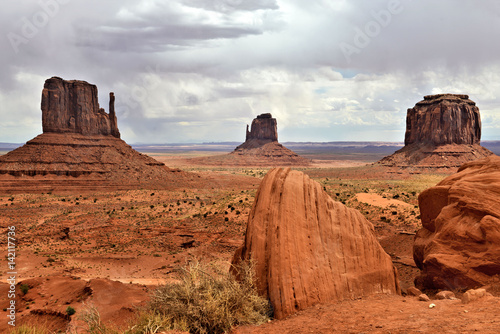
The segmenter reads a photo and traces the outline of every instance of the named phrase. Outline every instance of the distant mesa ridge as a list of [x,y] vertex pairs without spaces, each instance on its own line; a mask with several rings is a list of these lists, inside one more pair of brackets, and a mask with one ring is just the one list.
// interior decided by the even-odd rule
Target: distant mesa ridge
[[458,167],[464,163],[494,154],[480,145],[481,133],[481,122],[479,109],[474,102],[470,100],[468,95],[460,94],[438,94],[426,96],[412,108],[407,110],[405,141],[405,146],[391,155],[379,161],[378,164],[397,167],[440,168]]

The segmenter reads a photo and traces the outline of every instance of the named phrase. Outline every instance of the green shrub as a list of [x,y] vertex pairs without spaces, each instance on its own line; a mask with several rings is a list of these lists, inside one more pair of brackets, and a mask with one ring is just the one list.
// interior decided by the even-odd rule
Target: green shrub
[[21,284],[20,287],[20,289],[24,296],[25,295],[27,294],[29,290],[29,286],[26,284]]
[[174,330],[188,331],[192,333],[225,333],[235,326],[247,324],[262,324],[268,320],[271,312],[270,306],[267,300],[258,296],[254,282],[254,269],[252,265],[245,265],[237,269],[242,281],[237,281],[233,275],[216,267],[193,262],[185,268],[180,269],[180,283],[170,283],[160,287],[153,292],[150,303],[142,314],[131,333],[155,333],[161,330]]
[[68,306],[66,310],[67,315],[70,316],[74,315],[76,312],[76,311],[73,307],[69,306]]

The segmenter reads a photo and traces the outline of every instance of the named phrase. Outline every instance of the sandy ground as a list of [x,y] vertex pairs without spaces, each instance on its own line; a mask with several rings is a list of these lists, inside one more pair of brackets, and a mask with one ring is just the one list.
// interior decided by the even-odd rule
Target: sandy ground
[[[433,300],[429,302],[423,302],[414,297],[389,296],[381,295],[357,300],[315,306],[291,316],[284,320],[270,322],[259,327],[247,326],[238,329],[234,332],[239,334],[290,333],[405,333],[500,333],[500,317],[497,313],[500,303],[500,298],[491,297],[468,304],[464,304],[459,300]],[[432,303],[435,307],[429,308]]]
[[[103,320],[125,328],[134,317],[134,307],[147,301],[149,291],[162,282],[175,279],[177,270],[194,259],[227,265],[236,249],[243,241],[247,217],[261,178],[268,172],[266,168],[215,168],[188,165],[187,157],[166,156],[158,158],[173,167],[187,167],[199,175],[200,183],[171,190],[130,190],[99,192],[16,194],[0,194],[0,226],[5,233],[8,227],[15,225],[19,238],[17,246],[17,319],[19,324],[26,322],[42,323],[57,331],[72,326],[84,332],[82,323],[66,314],[67,307],[72,306],[79,314],[91,303],[102,313]],[[499,298],[490,297],[463,305],[460,300],[421,302],[414,297],[378,295],[362,299],[314,306],[284,320],[274,321],[259,327],[248,326],[236,329],[237,333],[494,333],[500,332]],[[332,198],[360,211],[373,223],[377,237],[398,270],[403,291],[411,287],[418,272],[412,258],[412,245],[414,234],[420,226],[417,202],[418,193],[439,181],[445,175],[405,172],[369,167],[362,162],[354,161],[316,161],[304,171],[321,184]],[[6,319],[8,303],[8,283],[0,285],[0,319]],[[8,279],[7,258],[2,256],[0,263],[2,283]],[[0,333],[9,328],[5,320],[0,320]],[[26,294],[19,292],[21,283],[29,286]],[[0,240],[1,247],[6,248],[6,240]],[[436,291],[429,291],[430,298]],[[428,308],[432,302],[436,307]]]

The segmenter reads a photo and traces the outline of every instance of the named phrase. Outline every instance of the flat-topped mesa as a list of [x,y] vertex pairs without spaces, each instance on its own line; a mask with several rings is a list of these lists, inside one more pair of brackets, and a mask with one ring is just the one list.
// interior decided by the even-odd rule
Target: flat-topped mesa
[[247,124],[246,137],[246,141],[254,139],[267,141],[278,141],[277,128],[277,123],[276,119],[271,117],[273,116],[269,113],[265,113],[257,116],[252,122],[251,126],[251,130],[249,132],[249,127]]
[[489,156],[493,153],[480,145],[481,133],[481,123],[479,109],[474,102],[470,100],[468,95],[460,94],[440,94],[426,96],[412,108],[408,109],[406,123],[405,146],[393,154],[382,159],[377,164],[393,167],[404,168],[456,168],[464,163]]
[[408,109],[407,116],[407,125],[405,137],[405,145],[410,145],[415,143],[430,144],[437,146],[451,144],[464,144],[469,145],[480,144],[481,132],[481,123],[479,109],[474,102],[469,99],[468,95],[448,94],[433,95],[425,96],[423,101],[418,102],[414,108]]
[[44,86],[41,105],[42,113],[42,125],[44,133],[78,133],[84,135],[109,135],[119,138],[120,134],[117,125],[117,121],[114,106],[114,94],[110,92],[109,115],[104,109],[99,107],[97,87],[84,81],[75,80],[67,81],[56,76],[46,80]]

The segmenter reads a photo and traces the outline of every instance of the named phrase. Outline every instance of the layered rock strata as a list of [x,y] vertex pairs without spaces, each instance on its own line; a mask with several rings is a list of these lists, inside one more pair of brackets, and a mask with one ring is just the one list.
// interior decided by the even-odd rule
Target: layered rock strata
[[423,101],[418,102],[414,108],[408,109],[407,114],[405,140],[405,146],[390,156],[384,158],[377,163],[388,166],[405,167],[455,168],[466,162],[486,157],[493,153],[480,145],[481,133],[481,123],[479,110],[475,103],[467,95],[447,94],[425,96]]
[[487,158],[465,164],[461,167],[457,173],[448,177],[433,187],[422,192],[419,197],[419,203],[423,228],[419,230],[416,236],[414,246],[414,261],[421,270],[421,275],[416,279],[416,283],[423,288],[455,290],[475,288],[497,281],[500,269],[500,157],[492,156]]
[[349,208],[329,197],[319,184],[301,172],[278,168],[270,171],[261,182],[248,221],[244,244],[233,256],[233,265],[252,260],[255,264],[257,288],[260,294],[269,298],[273,306],[275,318],[281,319],[300,310],[316,304],[365,296],[378,293],[399,293],[399,286],[396,272],[390,257],[382,248],[375,237],[373,227],[358,211]]
[[408,109],[406,122],[405,145],[418,144],[428,144],[436,146],[451,144],[479,145],[481,137],[481,123],[479,109],[474,102],[470,100],[468,95],[444,94],[425,96],[423,101],[418,102],[414,108]]

